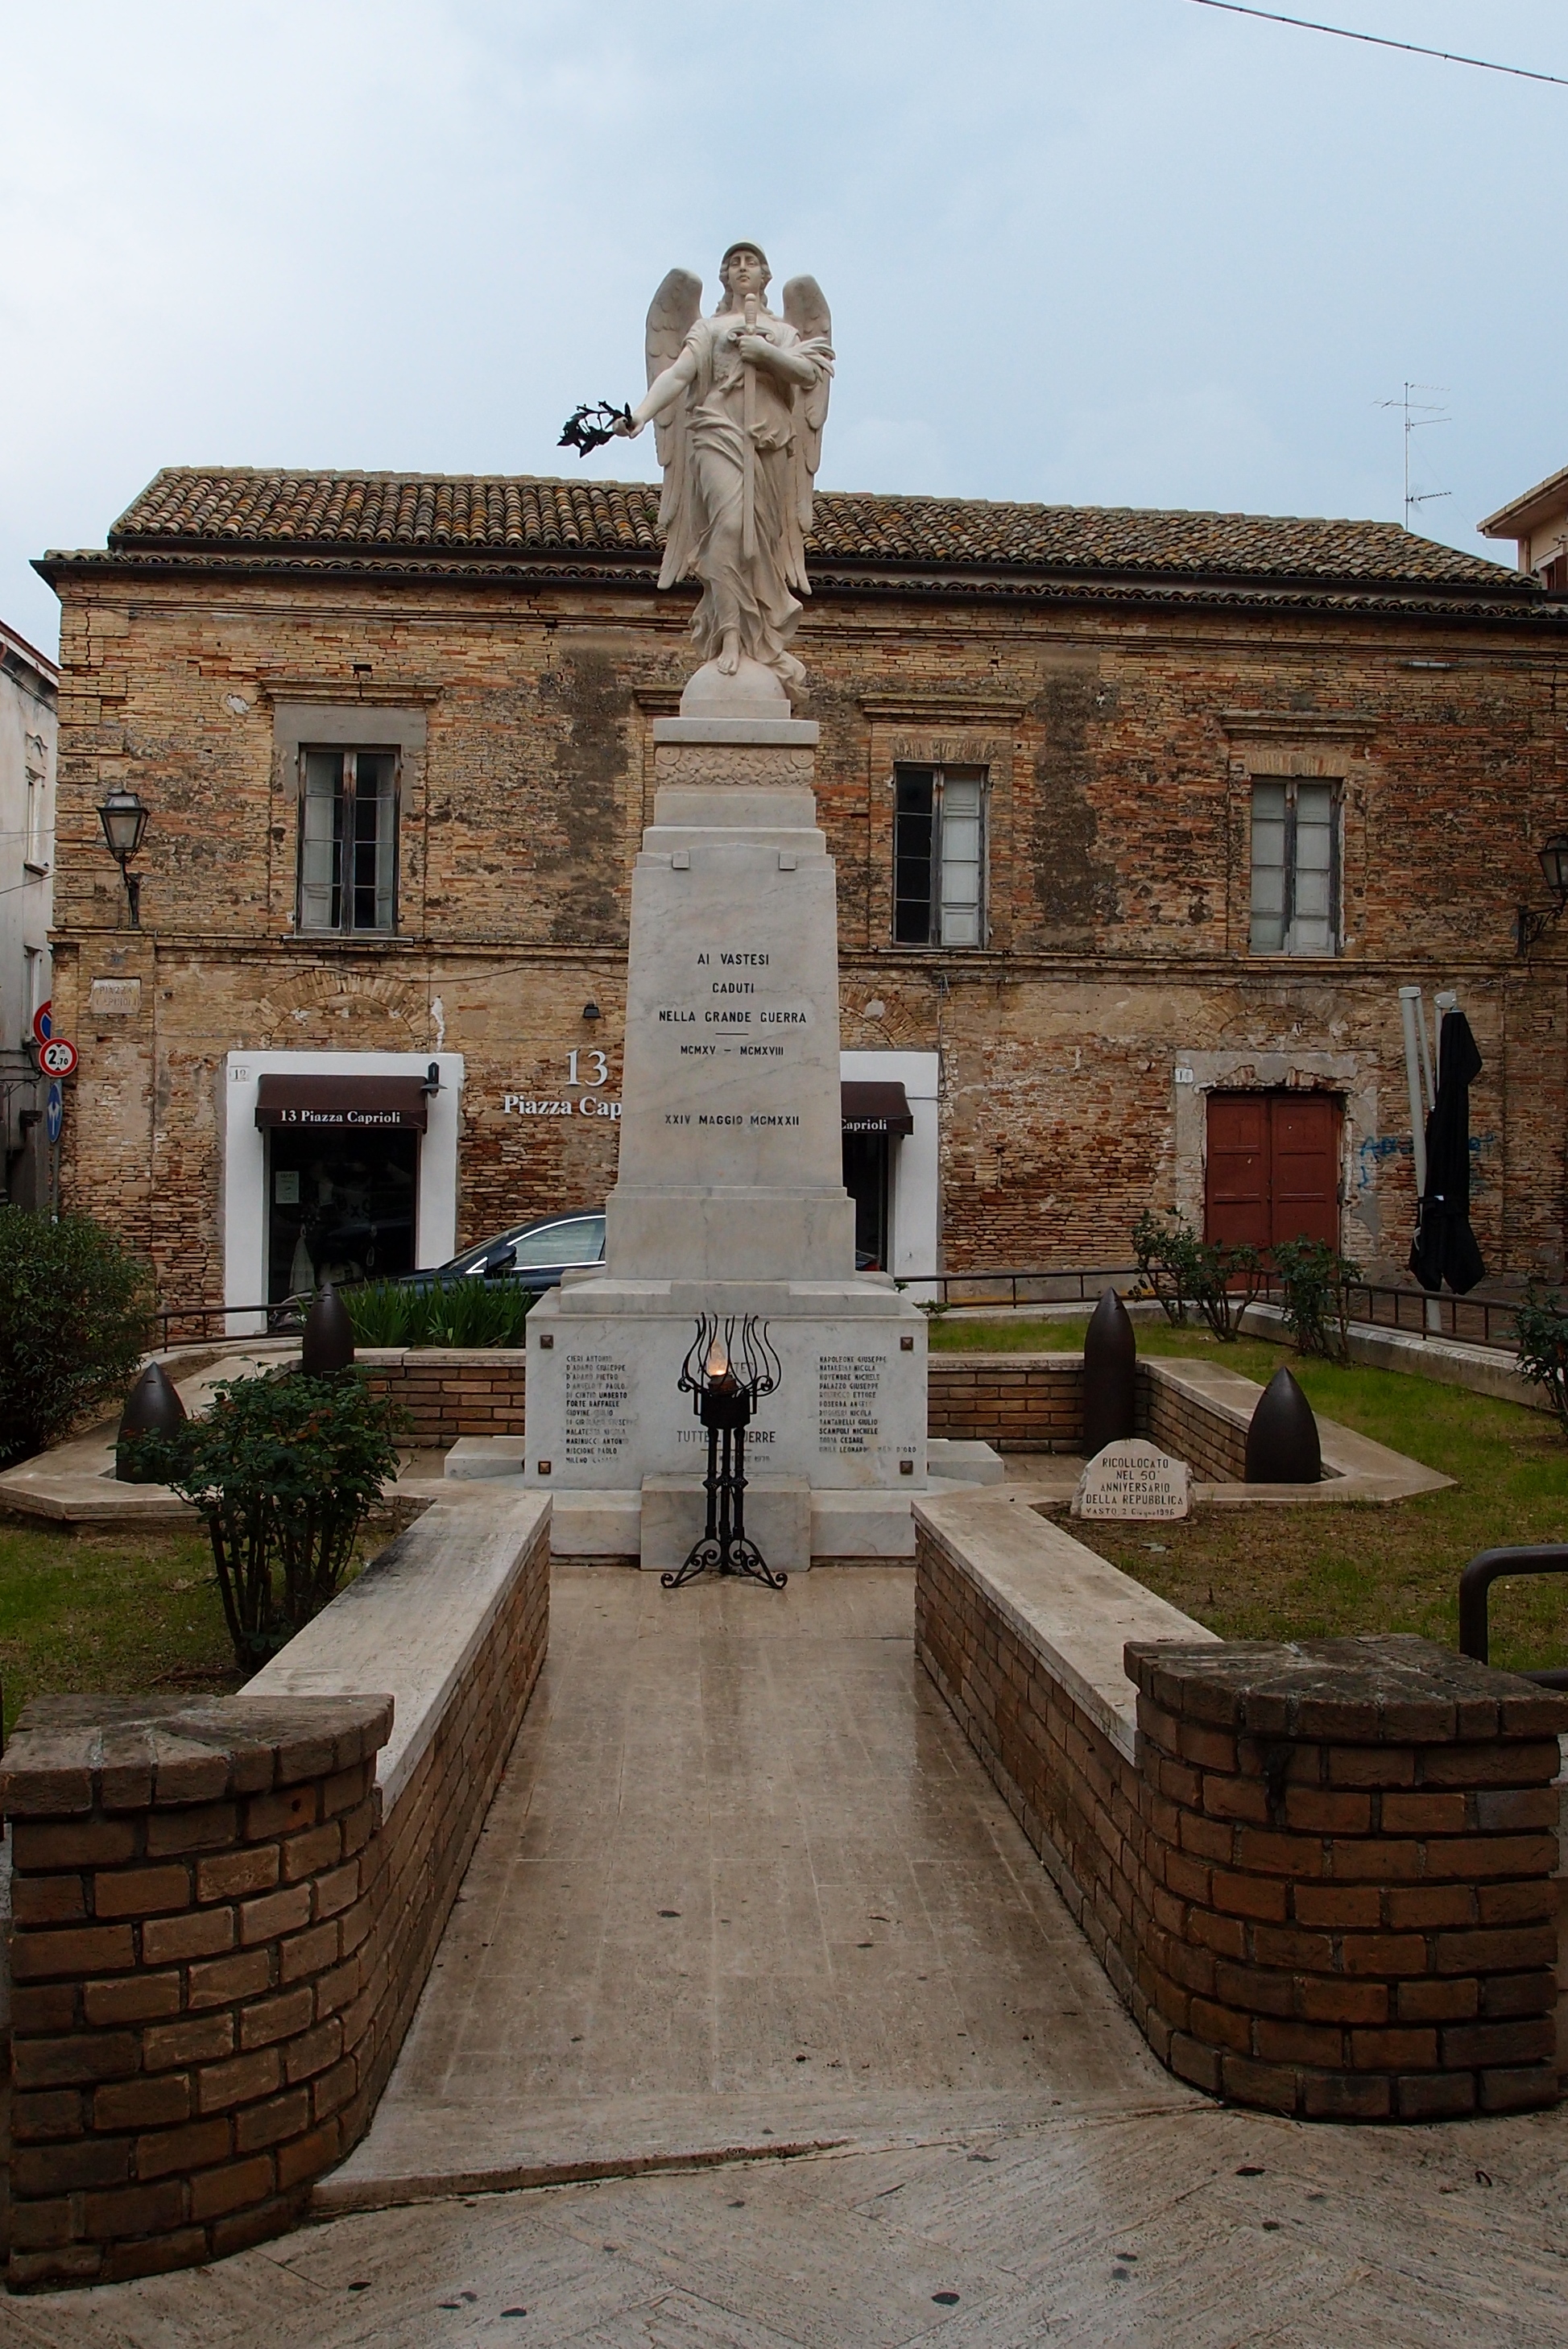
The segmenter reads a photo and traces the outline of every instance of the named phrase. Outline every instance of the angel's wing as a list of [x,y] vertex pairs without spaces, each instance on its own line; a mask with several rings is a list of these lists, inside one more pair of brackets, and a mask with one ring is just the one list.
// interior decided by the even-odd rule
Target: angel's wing
[[820,362],[815,384],[805,393],[800,410],[805,425],[803,454],[807,475],[814,478],[819,463],[822,432],[827,412],[832,372],[831,318],[828,305],[815,278],[802,274],[787,282],[783,297],[784,316],[804,342],[813,347],[809,354]]
[[[692,324],[701,313],[701,281],[690,272],[676,267],[668,273],[656,293],[647,316],[645,346],[649,386],[678,357]],[[669,468],[674,456],[680,409],[668,410],[656,423],[656,448],[660,467]]]

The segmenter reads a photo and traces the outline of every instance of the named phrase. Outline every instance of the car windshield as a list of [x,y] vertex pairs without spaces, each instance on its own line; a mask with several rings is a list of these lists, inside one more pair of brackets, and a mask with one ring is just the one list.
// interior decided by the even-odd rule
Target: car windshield
[[524,1231],[515,1239],[514,1267],[518,1269],[588,1264],[597,1261],[603,1250],[605,1221],[601,1215],[571,1219]]
[[503,1268],[533,1269],[596,1263],[603,1254],[605,1222],[602,1213],[522,1226],[491,1237],[458,1256],[441,1268],[444,1273],[460,1276],[483,1273],[491,1261],[503,1256],[510,1246],[514,1251],[513,1266]]

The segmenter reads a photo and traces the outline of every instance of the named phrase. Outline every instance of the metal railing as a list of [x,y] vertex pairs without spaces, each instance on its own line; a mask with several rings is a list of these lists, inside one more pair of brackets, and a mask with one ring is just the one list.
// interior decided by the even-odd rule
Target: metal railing
[[[900,1277],[900,1286],[948,1309],[1074,1303],[1093,1305],[1107,1287],[1129,1294],[1143,1279],[1137,1265],[1101,1268],[1004,1268]],[[1439,1338],[1488,1347],[1511,1354],[1517,1351],[1516,1305],[1507,1300],[1438,1295],[1391,1284],[1359,1282],[1349,1284],[1350,1320],[1420,1338]],[[162,1326],[164,1346],[173,1343],[173,1324],[224,1322],[229,1316],[265,1317],[266,1330],[282,1334],[298,1328],[311,1299],[299,1293],[276,1301],[243,1306],[172,1305],[158,1309],[153,1318]],[[1259,1301],[1278,1305],[1282,1292],[1279,1283],[1271,1279],[1259,1293]]]
[[[292,1334],[303,1327],[303,1319],[310,1300],[308,1296],[294,1295],[278,1301],[248,1305],[176,1305],[156,1308],[150,1318],[162,1327],[161,1350],[177,1342],[173,1335],[173,1324],[193,1322],[202,1326],[199,1335],[205,1333],[206,1324],[226,1322],[229,1317],[265,1317],[265,1330],[244,1333],[250,1336]],[[218,1336],[234,1334],[221,1329]]]
[[[1429,1293],[1416,1288],[1360,1282],[1349,1284],[1350,1319],[1393,1329],[1418,1337],[1437,1337],[1517,1352],[1516,1306],[1511,1301]],[[1277,1285],[1272,1283],[1269,1297],[1274,1302]]]
[[1141,1276],[1137,1266],[1103,1268],[1073,1268],[982,1271],[900,1277],[900,1286],[919,1293],[919,1301],[927,1301],[926,1291],[939,1291],[937,1301],[948,1308],[1095,1302],[1106,1288],[1136,1284]]
[[[1460,1572],[1459,1596],[1459,1652],[1482,1663],[1490,1662],[1489,1602],[1491,1584],[1502,1577],[1568,1574],[1568,1545],[1542,1545],[1492,1548],[1476,1555]],[[1568,1690],[1568,1669],[1522,1672],[1519,1676],[1546,1687]]]

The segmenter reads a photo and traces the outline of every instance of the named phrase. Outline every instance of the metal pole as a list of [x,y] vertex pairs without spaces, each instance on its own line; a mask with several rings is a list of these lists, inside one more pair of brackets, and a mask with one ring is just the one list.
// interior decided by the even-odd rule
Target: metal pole
[[[1415,1181],[1417,1204],[1426,1193],[1428,1171],[1425,1130],[1426,1113],[1434,1103],[1421,988],[1408,985],[1399,989],[1412,1132]],[[1427,1334],[1440,1334],[1441,1323],[1440,1304],[1428,1297],[1422,1319]]]
[[1404,1036],[1409,1107],[1412,1127],[1414,1166],[1417,1199],[1425,1193],[1427,1179],[1423,1071],[1426,1040],[1424,1021],[1420,1009],[1423,990],[1417,986],[1406,986],[1398,989]]

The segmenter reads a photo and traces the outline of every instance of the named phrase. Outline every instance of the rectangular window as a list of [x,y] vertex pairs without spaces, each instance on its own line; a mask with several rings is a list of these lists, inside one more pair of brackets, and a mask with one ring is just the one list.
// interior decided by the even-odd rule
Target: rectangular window
[[311,932],[391,932],[396,929],[398,759],[394,750],[306,750],[301,752],[298,928]]
[[1251,838],[1251,951],[1259,954],[1324,956],[1338,953],[1340,926],[1340,801],[1337,782],[1300,778],[1259,778],[1252,784]]
[[24,863],[29,870],[41,874],[49,870],[49,831],[47,822],[47,779],[46,745],[40,736],[30,734],[26,737],[25,752],[26,804],[24,843]]
[[985,944],[985,771],[899,766],[895,776],[894,934],[897,943],[978,947]]

